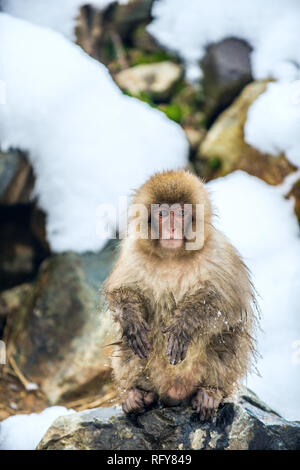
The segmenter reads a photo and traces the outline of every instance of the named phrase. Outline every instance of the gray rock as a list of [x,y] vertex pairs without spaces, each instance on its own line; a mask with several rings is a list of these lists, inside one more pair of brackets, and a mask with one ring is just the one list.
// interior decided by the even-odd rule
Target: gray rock
[[209,423],[199,423],[194,412],[188,407],[155,408],[132,420],[123,415],[119,407],[107,409],[100,408],[58,418],[49,429],[36,448],[40,450],[65,450],[69,449],[84,450],[90,449],[97,450],[191,450],[227,449],[232,450],[271,450],[300,449],[300,424],[295,422],[288,422],[272,411],[252,393],[242,395],[238,404],[226,403],[220,408],[214,421]]
[[111,22],[122,37],[126,37],[139,23],[144,22],[149,22],[151,19],[151,13],[152,5],[154,0],[130,0],[132,1],[122,4],[116,4],[114,8],[112,8],[111,18]]
[[246,84],[252,80],[251,70],[249,56],[250,56],[251,48],[245,41],[234,38],[228,38],[220,42],[208,46],[206,53],[201,63],[203,74],[203,87],[206,98],[206,113],[211,120],[221,111],[227,107],[242,90]]
[[109,316],[106,311],[99,290],[103,281],[110,271],[116,256],[115,244],[111,243],[98,254],[88,253],[80,255],[70,252],[53,256],[47,259],[41,266],[35,287],[25,300],[17,315],[13,316],[7,344],[8,354],[12,355],[20,369],[27,379],[38,384],[44,391],[51,403],[56,403],[66,399],[76,398],[81,392],[99,391],[102,384],[110,378],[109,358],[113,348],[105,346],[112,342],[112,330]]

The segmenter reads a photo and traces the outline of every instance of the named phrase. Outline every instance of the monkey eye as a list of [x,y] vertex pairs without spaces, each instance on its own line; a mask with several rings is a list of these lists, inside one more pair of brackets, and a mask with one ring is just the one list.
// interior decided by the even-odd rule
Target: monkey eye
[[174,212],[174,216],[175,215],[178,217],[183,217],[185,213],[184,210],[185,209],[178,209]]
[[163,210],[159,211],[159,216],[162,217],[167,217],[169,215],[169,211],[167,210]]

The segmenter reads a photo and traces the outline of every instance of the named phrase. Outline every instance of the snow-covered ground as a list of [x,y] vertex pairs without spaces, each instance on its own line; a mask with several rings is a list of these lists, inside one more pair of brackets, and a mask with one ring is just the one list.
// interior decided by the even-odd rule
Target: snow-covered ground
[[41,414],[34,413],[29,415],[18,415],[10,417],[0,423],[0,450],[34,450],[48,429],[57,417],[74,413],[74,410],[68,410],[62,406],[54,406],[44,410]]
[[147,29],[165,46],[178,53],[186,62],[190,78],[195,78],[200,72],[198,63],[203,56],[207,45],[212,42],[216,42],[228,37],[238,37],[249,42],[253,48],[251,59],[253,74],[256,79],[268,78],[297,80],[300,76],[299,64],[300,60],[300,5],[298,0],[248,0],[190,0],[186,2],[179,0],[161,0],[154,3],[152,11],[154,19]]
[[[84,0],[2,0],[2,7],[5,12],[17,17],[27,20],[35,24],[50,28],[64,35],[70,39],[74,39],[74,32],[76,24],[76,18],[79,12],[80,7],[88,3],[100,9],[103,9],[115,0],[89,0],[88,2]],[[128,0],[119,0],[119,3],[126,3]]]
[[1,79],[6,83],[6,104],[0,106],[0,139],[2,148],[17,147],[28,151],[36,176],[36,192],[40,205],[47,213],[47,235],[53,250],[59,252],[72,249],[79,252],[100,249],[106,241],[97,236],[97,207],[103,203],[116,204],[119,196],[128,194],[155,171],[185,166],[188,152],[188,146],[183,130],[161,112],[138,100],[124,95],[115,84],[104,66],[87,55],[77,46],[56,32],[29,23],[6,14],[0,14],[0,63]]
[[258,179],[239,170],[225,177],[214,180],[208,184],[218,215],[214,224],[225,233],[241,253],[252,273],[254,284],[260,296],[259,301],[262,312],[261,326],[263,331],[259,333],[258,349],[262,356],[257,365],[262,378],[254,374],[249,377],[247,384],[263,400],[286,418],[292,420],[300,420],[300,323],[299,319],[300,309],[299,299],[300,285],[300,235],[298,222],[293,211],[293,205],[291,201],[284,199],[282,187],[273,187]]
[[269,84],[266,91],[253,103],[248,112],[247,121],[245,125],[245,140],[251,145],[257,148],[261,151],[275,155],[285,153],[287,157],[295,166],[300,167],[300,79],[292,83],[288,82],[277,82]]

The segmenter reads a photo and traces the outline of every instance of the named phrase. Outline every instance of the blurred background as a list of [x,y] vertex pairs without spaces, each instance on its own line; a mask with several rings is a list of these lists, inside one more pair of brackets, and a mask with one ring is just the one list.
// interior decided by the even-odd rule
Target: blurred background
[[184,167],[206,180],[216,211],[215,223],[237,247],[251,270],[262,313],[257,370],[250,374],[246,385],[271,407],[287,419],[300,420],[300,246],[299,231],[300,209],[300,7],[298,0],[242,0],[188,0],[131,0],[125,1],[95,0],[88,3],[80,0],[1,0],[0,5],[0,341],[7,358],[0,367],[0,421],[16,414],[39,412],[52,405],[81,410],[114,404],[117,399],[111,380],[110,359],[112,352],[110,322],[105,313],[100,288],[118,256],[117,240],[108,242],[97,237],[98,208],[101,203],[117,204],[120,196],[127,196],[155,171]]

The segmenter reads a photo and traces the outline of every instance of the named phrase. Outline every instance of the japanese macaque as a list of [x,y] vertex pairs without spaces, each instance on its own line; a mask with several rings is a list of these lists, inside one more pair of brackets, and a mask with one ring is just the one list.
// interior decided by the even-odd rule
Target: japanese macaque
[[[146,206],[147,219],[139,237],[130,236],[122,241],[120,257],[104,286],[104,292],[114,319],[119,328],[120,340],[113,362],[114,377],[123,401],[122,405],[125,413],[141,413],[158,400],[168,405],[176,405],[183,401],[190,402],[202,420],[210,419],[221,402],[231,397],[245,376],[255,353],[253,334],[256,321],[256,309],[255,294],[245,265],[234,248],[220,231],[214,228],[211,221],[212,211],[208,194],[202,182],[194,175],[183,170],[157,173],[135,192],[133,203]],[[136,214],[129,220],[129,228],[136,223]]]

